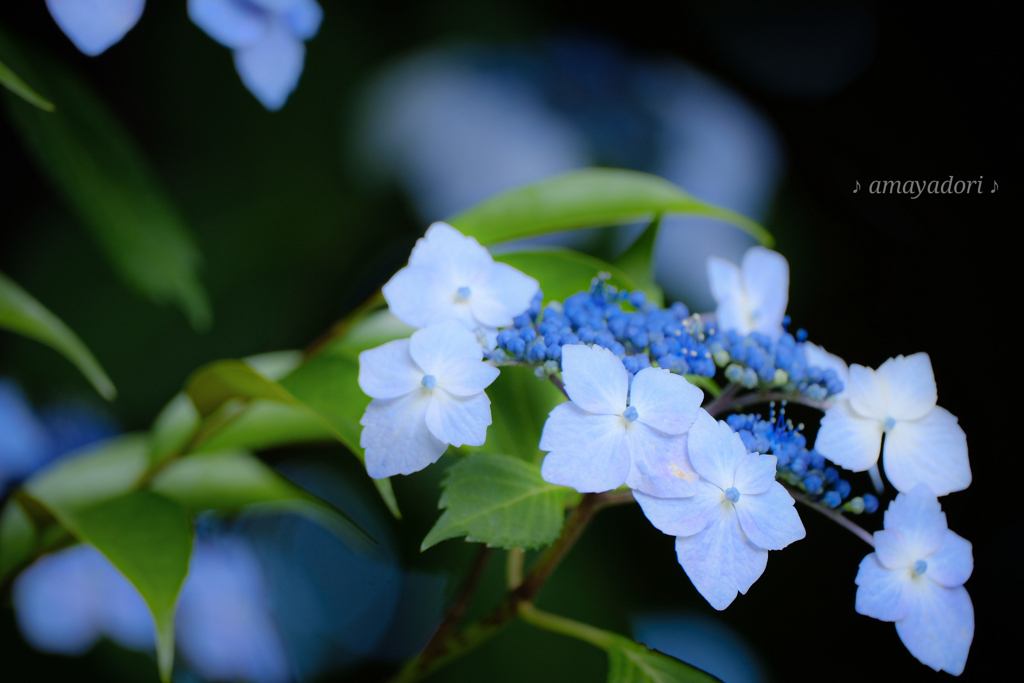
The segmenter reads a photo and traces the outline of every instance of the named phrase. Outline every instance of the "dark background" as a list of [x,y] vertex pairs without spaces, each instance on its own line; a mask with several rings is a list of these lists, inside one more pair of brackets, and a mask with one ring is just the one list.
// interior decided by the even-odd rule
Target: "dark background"
[[[144,428],[192,369],[209,360],[304,346],[400,265],[421,228],[397,190],[363,191],[346,169],[342,144],[347,108],[370,70],[415,49],[440,42],[533,41],[570,32],[617,40],[637,55],[682,57],[717,76],[756,103],[778,129],[788,157],[788,171],[767,223],[792,266],[789,314],[817,341],[849,361],[875,366],[894,354],[928,351],[938,380],[940,404],[958,417],[969,438],[974,484],[942,501],[952,529],[974,543],[975,573],[968,583],[978,626],[963,680],[1003,679],[1020,640],[1020,573],[1024,524],[1017,509],[1015,407],[1008,399],[1020,375],[1013,322],[1019,315],[1018,214],[1009,207],[1019,197],[1018,138],[1010,123],[1021,121],[1017,30],[1007,3],[635,2],[608,7],[582,2],[428,2],[346,3],[325,0],[325,26],[308,47],[306,72],[284,111],[270,115],[238,84],[228,53],[189,23],[181,3],[153,3],[122,43],[95,60],[81,56],[53,24],[42,2],[0,9],[4,29],[62,59],[89,79],[140,142],[190,222],[207,262],[202,276],[214,303],[215,327],[204,335],[193,334],[178,311],[152,306],[124,289],[91,240],[25,154],[12,127],[0,118],[0,266],[67,322],[91,346],[122,392],[112,409],[124,429]],[[807,539],[772,557],[765,575],[722,616],[755,646],[776,680],[932,680],[935,675],[906,652],[893,627],[853,612],[855,569],[866,548],[850,535],[806,511]],[[540,606],[626,633],[630,613],[678,607],[711,613],[674,562],[671,543],[630,507],[604,512],[542,596]],[[448,673],[450,680],[474,680],[495,662],[494,680],[601,680],[602,655],[585,645],[517,625]],[[156,680],[149,660],[105,644],[81,660],[41,656],[20,642],[9,606],[0,609],[0,667],[4,680]],[[0,339],[0,374],[16,377],[36,401],[88,390],[68,365],[40,346],[4,334]],[[866,15],[873,23],[873,51],[864,71],[836,93],[813,88],[815,71]],[[438,562],[412,552],[436,515],[429,471],[395,484],[408,521],[400,529],[414,563]],[[984,195],[907,197],[852,193],[875,179],[944,179],[986,179]],[[792,32],[744,43],[751,27],[798,16],[812,6],[821,10]],[[481,599],[498,591],[500,560]],[[368,680],[384,670],[369,667],[357,673]],[[460,546],[443,557],[468,556]]]

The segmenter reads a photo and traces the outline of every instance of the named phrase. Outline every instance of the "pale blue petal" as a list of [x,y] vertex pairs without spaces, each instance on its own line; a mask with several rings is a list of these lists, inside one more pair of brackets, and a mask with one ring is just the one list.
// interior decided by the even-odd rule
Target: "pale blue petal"
[[457,396],[468,397],[479,394],[499,376],[498,368],[478,360],[468,359],[458,359],[447,365],[443,373],[437,376],[437,387]]
[[424,236],[417,241],[410,256],[409,265],[432,269],[451,278],[453,283],[452,292],[453,297],[458,287],[470,285],[476,281],[487,277],[494,262],[488,251],[473,237],[467,237],[451,226],[442,222],[435,222],[429,227]]
[[916,561],[925,558],[914,552],[908,546],[907,540],[899,529],[889,528],[874,532],[875,548],[875,553],[879,562],[887,569],[909,571]]
[[295,36],[303,40],[309,40],[317,34],[323,19],[323,10],[316,0],[296,0],[285,13],[285,18]]
[[446,375],[454,364],[464,360],[481,361],[483,357],[483,349],[475,335],[457,321],[449,321],[435,324],[419,330],[413,334],[410,340],[410,356],[425,373],[435,375],[439,380]]
[[910,582],[908,570],[891,570],[882,565],[875,552],[863,557],[855,581],[857,588],[855,603],[855,609],[857,613],[884,621],[892,622],[906,617],[910,610],[910,602],[904,594],[906,585]]
[[595,414],[621,416],[626,408],[629,385],[628,374],[620,359],[607,349],[598,346],[566,345],[562,351],[562,376],[566,392],[571,400],[582,409]]
[[850,400],[845,399],[837,402],[827,410],[822,420],[814,445],[817,451],[841,467],[854,471],[865,471],[877,462],[880,454],[883,429],[879,421],[862,417],[851,408]]
[[457,447],[464,445],[481,446],[486,440],[486,431],[491,422],[490,401],[486,394],[481,392],[473,396],[465,397],[454,396],[439,388],[431,392],[430,404],[425,415],[426,424],[431,433],[441,441]]
[[274,111],[281,109],[297,85],[304,67],[305,47],[301,40],[292,36],[282,21],[274,20],[269,22],[267,29],[259,40],[234,52],[234,59],[237,70],[245,86],[261,103],[267,110]]
[[720,303],[725,300],[739,298],[742,293],[742,282],[740,269],[737,265],[717,257],[709,257],[707,266],[708,275],[712,294],[716,301]]
[[696,588],[715,609],[723,610],[735,599],[737,592],[745,594],[750,587],[761,575],[766,567],[768,551],[753,545],[742,533],[733,507],[729,505],[719,507],[723,514],[714,515],[704,530],[694,536],[678,537],[676,541],[677,558]]
[[883,423],[890,417],[889,410],[889,387],[887,382],[877,373],[872,369],[852,363],[849,368],[850,374],[850,380],[847,390],[851,408],[854,413],[862,417]]
[[921,419],[937,404],[937,389],[933,371],[929,356],[922,352],[905,357],[901,355],[894,358],[890,358],[877,369],[876,374],[887,383],[889,392],[889,413],[886,417],[891,417],[898,421]]
[[364,351],[359,354],[359,369],[358,382],[362,391],[373,399],[390,399],[405,395],[422,387],[422,379],[426,373],[415,364],[409,352],[410,340],[401,339],[388,342],[378,347]]
[[973,561],[972,544],[955,533],[947,530],[943,543],[937,552],[926,558],[927,564],[927,576],[941,585],[951,588],[962,585],[969,578],[973,571]]
[[510,326],[513,318],[526,312],[539,289],[539,283],[533,278],[504,263],[493,263],[484,276],[473,282],[471,286],[472,291],[469,301],[475,317],[482,324],[493,327]]
[[749,453],[740,458],[736,466],[733,485],[743,496],[761,494],[767,492],[775,482],[775,478],[777,466],[777,457],[755,453]]
[[96,56],[117,42],[137,23],[144,10],[145,0],[46,0],[47,6],[56,23],[81,52],[90,56]]
[[718,422],[701,408],[693,425],[688,432],[688,453],[693,467],[700,476],[724,490],[734,485],[735,472],[740,460],[746,456],[746,450],[738,434],[732,431],[725,422]]
[[471,309],[467,302],[457,300],[455,294],[458,287],[448,273],[423,266],[409,265],[396,273],[384,286],[382,291],[392,313],[404,323],[413,327],[423,327],[451,320],[458,320],[469,330],[477,326]]
[[809,342],[804,342],[799,346],[803,351],[807,365],[827,370],[833,370],[844,386],[844,390],[833,397],[837,401],[846,398],[850,380],[850,369],[844,360],[834,354],[829,353],[822,347]]
[[685,433],[694,422],[704,397],[701,390],[688,382],[684,377],[659,368],[645,368],[637,373],[630,386],[630,405],[637,409],[639,416],[637,420],[666,434],[677,435]]
[[900,493],[890,504],[884,515],[884,529],[898,529],[906,540],[906,552],[918,559],[925,558],[935,553],[946,539],[947,521],[935,496],[925,485],[919,485],[907,493]]
[[966,436],[956,417],[943,408],[936,406],[921,419],[914,421],[897,421],[895,427],[886,434],[883,450],[883,466],[887,477],[897,490],[906,492],[919,484],[926,484],[936,496],[940,496],[967,488],[972,480]]
[[373,478],[378,479],[400,474],[409,474],[420,470],[438,460],[447,448],[447,444],[437,439],[426,426],[425,415],[430,403],[429,391],[416,391],[405,396],[393,399],[373,399],[359,422],[365,427],[361,433],[360,444],[365,450],[365,461],[368,474]]
[[654,496],[665,498],[679,498],[691,496],[695,491],[695,485],[699,478],[688,459],[686,435],[668,436],[637,421],[626,427],[627,441],[632,463],[626,486]]
[[935,670],[944,670],[954,675],[962,674],[974,634],[974,611],[970,597],[964,587],[946,588],[922,577],[913,582],[916,590],[907,591],[911,601],[910,611],[906,617],[896,622],[897,632],[910,653],[923,663]]
[[584,411],[570,401],[554,407],[544,425],[539,449],[550,452],[544,458],[541,471],[542,477],[548,482],[571,487],[581,492],[601,492],[615,489],[624,483],[629,473],[631,463],[622,419],[617,416],[595,415]]
[[649,521],[658,529],[666,534],[680,537],[695,535],[704,530],[712,519],[722,514],[720,509],[725,503],[724,493],[712,484],[705,481],[698,481],[694,487],[694,495],[684,498],[661,498],[634,491],[634,496]]
[[268,28],[269,18],[266,14],[250,4],[236,0],[188,0],[188,15],[195,24],[214,40],[232,49],[238,49],[255,43]]
[[782,255],[759,245],[748,250],[744,256],[742,264],[742,276],[744,289],[751,307],[750,313],[753,330],[767,335],[776,340],[780,337],[783,331],[782,324],[788,301],[789,273],[788,263]]
[[780,550],[792,543],[805,537],[806,533],[799,516],[794,507],[794,500],[781,484],[774,482],[766,492],[754,495],[741,494],[735,506],[740,525],[749,540],[756,545],[767,550]]

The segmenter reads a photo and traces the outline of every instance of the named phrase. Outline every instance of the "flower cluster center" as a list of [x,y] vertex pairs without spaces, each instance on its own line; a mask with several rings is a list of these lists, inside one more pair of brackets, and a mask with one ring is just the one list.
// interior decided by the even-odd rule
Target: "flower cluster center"
[[435,375],[428,374],[423,377],[421,381],[422,386],[428,389],[433,389],[437,383],[437,379]]
[[732,503],[736,503],[740,497],[740,493],[736,487],[730,487],[725,490],[725,496],[728,501]]

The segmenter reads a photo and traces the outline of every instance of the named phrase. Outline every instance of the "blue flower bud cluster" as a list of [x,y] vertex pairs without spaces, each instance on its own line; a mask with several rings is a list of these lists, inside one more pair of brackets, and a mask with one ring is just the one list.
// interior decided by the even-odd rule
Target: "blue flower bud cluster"
[[608,284],[606,273],[593,280],[590,289],[573,294],[562,303],[553,300],[541,310],[539,293],[529,311],[514,320],[514,327],[501,330],[497,337],[497,347],[491,358],[499,362],[510,360],[533,363],[560,362],[562,346],[566,344],[594,344],[608,349],[620,358],[628,371],[634,374],[647,367],[655,366],[665,368],[677,374],[696,374],[712,378],[716,369],[710,350],[704,340],[703,324],[698,316],[691,316],[685,304],[677,303],[666,309],[648,301],[643,291],[627,292]]
[[828,465],[826,458],[815,450],[808,450],[802,424],[794,427],[791,421],[785,418],[785,403],[777,416],[773,404],[770,420],[765,420],[758,414],[734,414],[727,417],[726,422],[739,435],[748,451],[774,455],[777,459],[777,477],[804,491],[811,500],[855,514],[872,513],[878,509],[878,499],[873,495],[867,494],[849,499],[852,488],[849,482],[841,478],[837,469]]
[[[749,389],[760,388],[764,389],[775,388],[785,392],[798,392],[813,400],[821,401],[844,390],[843,382],[832,369],[824,369],[808,365],[800,345],[808,336],[804,330],[798,330],[795,336],[787,331],[776,341],[761,333],[755,332],[745,337],[732,330],[723,333],[712,320],[706,326],[707,343],[716,364],[725,369],[725,379]],[[787,327],[790,319],[787,315],[783,322]]]

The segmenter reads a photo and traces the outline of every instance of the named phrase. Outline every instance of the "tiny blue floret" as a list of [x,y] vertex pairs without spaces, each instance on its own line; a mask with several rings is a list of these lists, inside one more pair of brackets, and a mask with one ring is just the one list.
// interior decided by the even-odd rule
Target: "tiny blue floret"
[[740,493],[736,487],[730,487],[725,490],[725,495],[727,500],[732,503],[736,503],[740,497]]
[[637,409],[633,406],[628,406],[623,413],[623,417],[629,422],[633,422],[637,420],[639,416]]
[[437,382],[437,378],[433,375],[425,375],[421,381],[422,386],[428,389],[432,389],[436,386]]
[[863,496],[864,508],[864,512],[869,514],[873,513],[878,510],[879,502],[877,497],[871,494],[866,494]]
[[883,430],[887,432],[892,430],[896,426],[896,421],[893,417],[888,417],[885,421],[883,426]]
[[924,559],[920,559],[915,562],[913,566],[913,570],[916,575],[924,574],[927,570],[927,563]]
[[471,291],[470,287],[466,286],[462,286],[457,289],[457,295],[460,300],[467,300],[471,295]]

